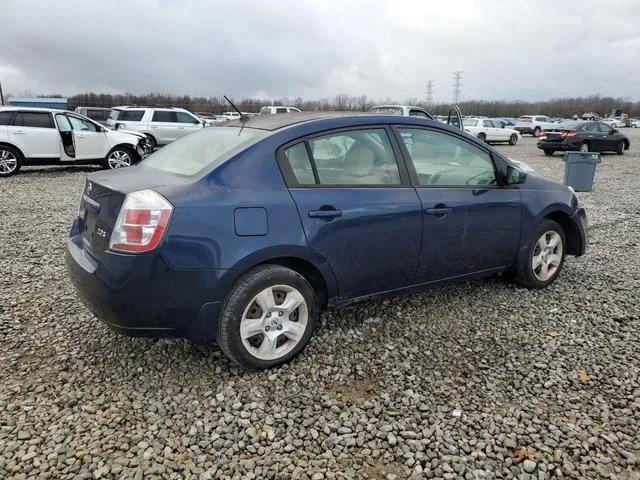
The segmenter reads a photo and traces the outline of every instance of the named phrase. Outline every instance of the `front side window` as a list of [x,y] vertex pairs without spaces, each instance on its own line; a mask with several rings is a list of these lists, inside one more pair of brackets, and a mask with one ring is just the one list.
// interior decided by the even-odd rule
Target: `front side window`
[[597,124],[600,132],[608,135],[613,134],[613,129],[611,126],[604,123],[599,123]]
[[176,112],[170,111],[155,111],[152,118],[152,122],[169,123],[177,123],[177,117]]
[[319,183],[323,185],[399,185],[401,182],[398,168],[388,136],[384,129],[367,129],[342,132],[315,138],[308,140],[318,174]]
[[596,122],[591,122],[593,123],[587,123],[583,128],[584,131],[589,132],[599,132],[598,125]]
[[17,112],[17,113],[14,119],[14,126],[20,126],[36,128],[54,128],[50,114],[45,112]]
[[180,123],[184,123],[195,124],[200,123],[199,121],[189,114],[184,112],[176,112],[177,122]]
[[478,125],[478,120],[476,119],[464,119],[463,121],[463,125],[465,126],[469,126],[474,127]]
[[65,115],[58,114],[55,117],[57,127],[60,132],[68,132],[72,131],[72,127],[68,119]]
[[90,122],[80,118],[72,116],[68,116],[69,121],[74,131],[85,131],[96,132],[97,130],[94,124]]
[[497,185],[493,163],[489,154],[465,141],[453,136],[428,130],[400,128],[402,139],[409,153],[410,158],[414,166],[421,186],[444,187],[472,187]]
[[184,137],[177,141],[173,142],[152,154],[140,163],[141,165],[171,173],[187,176],[195,175],[206,170],[212,170],[243,150],[269,135],[268,131],[250,128],[221,127],[219,128],[205,128]]
[[278,107],[280,108],[276,108],[276,113],[287,113],[287,108],[282,108]]
[[484,120],[483,122],[483,126],[486,127],[493,127],[493,123],[489,120]]
[[312,166],[304,141],[288,148],[284,151],[285,159],[299,185],[312,185],[316,183],[315,180]]
[[117,116],[117,120],[122,121],[141,121],[144,115],[144,110],[121,110]]

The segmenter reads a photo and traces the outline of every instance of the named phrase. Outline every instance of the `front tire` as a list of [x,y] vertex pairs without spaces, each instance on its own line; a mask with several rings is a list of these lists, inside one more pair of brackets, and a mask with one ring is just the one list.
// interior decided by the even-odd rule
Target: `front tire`
[[518,141],[518,135],[514,133],[510,136],[509,143],[511,145],[516,145]]
[[216,340],[220,348],[231,361],[247,368],[257,370],[270,368],[289,361],[301,352],[310,340],[319,316],[319,311],[314,290],[307,280],[300,274],[290,269],[277,265],[263,265],[248,271],[236,284],[222,306],[216,327]]
[[533,136],[537,138],[538,137],[540,136],[540,131],[541,131],[540,127],[535,127],[533,131]]
[[486,136],[484,133],[479,133],[477,137],[481,142],[487,143]]
[[22,165],[22,156],[19,151],[12,147],[5,145],[0,145],[0,177],[8,177],[18,173]]
[[589,143],[585,141],[585,142],[582,143],[580,147],[580,152],[587,153],[589,152]]
[[616,152],[618,155],[622,155],[624,153],[625,143],[624,141],[619,141],[616,148]]
[[544,152],[545,155],[548,156],[553,156],[555,152],[555,150],[549,149],[545,149]]
[[545,218],[540,223],[532,236],[530,245],[526,252],[520,254],[512,272],[515,282],[528,288],[537,289],[545,288],[555,281],[558,277],[564,263],[566,251],[566,237],[564,231],[560,225],[554,221]]
[[132,149],[125,147],[121,146],[117,146],[110,151],[105,158],[105,167],[109,169],[116,169],[130,166],[135,163],[135,155]]

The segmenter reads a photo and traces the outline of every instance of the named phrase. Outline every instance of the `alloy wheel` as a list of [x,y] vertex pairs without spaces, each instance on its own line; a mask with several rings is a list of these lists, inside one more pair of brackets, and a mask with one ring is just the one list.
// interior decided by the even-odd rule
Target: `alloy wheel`
[[123,150],[115,150],[110,153],[107,159],[108,164],[111,169],[115,169],[130,166],[132,162],[131,161],[131,155],[127,152]]
[[245,349],[253,356],[261,360],[276,360],[286,355],[296,347],[303,337],[307,328],[309,313],[307,304],[302,294],[293,287],[285,285],[275,285],[264,289],[253,298],[245,310],[240,323],[240,336]]
[[555,276],[562,262],[563,254],[563,244],[561,236],[556,231],[550,230],[544,233],[537,241],[533,252],[531,264],[533,272],[536,278],[544,283]]
[[0,149],[0,174],[4,175],[8,175],[14,172],[18,166],[18,162],[16,156],[11,152],[7,150]]
[[586,143],[582,143],[582,145],[580,147],[580,151],[584,153],[587,153],[589,150],[589,145],[585,142]]

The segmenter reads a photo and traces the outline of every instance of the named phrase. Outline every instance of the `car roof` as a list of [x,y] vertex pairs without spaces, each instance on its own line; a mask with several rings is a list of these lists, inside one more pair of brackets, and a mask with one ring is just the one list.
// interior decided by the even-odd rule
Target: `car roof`
[[0,106],[0,111],[22,111],[45,112],[49,113],[52,112],[68,112],[68,110],[55,109],[51,108],[39,107],[32,107],[10,106]]
[[394,105],[388,104],[386,105],[376,105],[372,107],[372,109],[381,108],[400,108],[417,109],[421,110],[426,111],[426,109],[422,107],[409,105]]
[[416,117],[388,115],[378,113],[360,112],[301,112],[299,113],[290,113],[275,115],[245,117],[245,119],[229,121],[219,128],[236,127],[242,127],[259,129],[269,131],[275,131],[299,124],[306,123],[321,122],[326,123],[332,119],[362,119],[362,124],[399,123],[416,123],[408,119],[419,119],[422,121],[427,121],[434,125],[440,123],[433,120]]

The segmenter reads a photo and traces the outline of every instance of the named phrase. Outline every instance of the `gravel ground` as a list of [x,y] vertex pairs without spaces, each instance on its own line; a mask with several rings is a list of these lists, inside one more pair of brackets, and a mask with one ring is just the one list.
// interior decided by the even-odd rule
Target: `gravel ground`
[[[0,478],[158,478],[399,479],[434,478],[640,478],[640,232],[640,130],[628,130],[633,148],[623,156],[605,155],[598,169],[594,192],[578,194],[590,219],[590,249],[584,258],[569,257],[560,279],[546,291],[528,291],[494,278],[435,290],[412,296],[364,303],[325,315],[306,352],[290,364],[267,372],[248,372],[232,366],[215,346],[202,348],[181,340],[130,339],[111,332],[82,307],[65,275],[63,260],[65,240],[86,174],[91,168],[30,168],[0,184]],[[527,136],[516,147],[498,147],[549,178],[562,180],[563,164],[560,157],[547,158],[535,148],[535,140]]]

